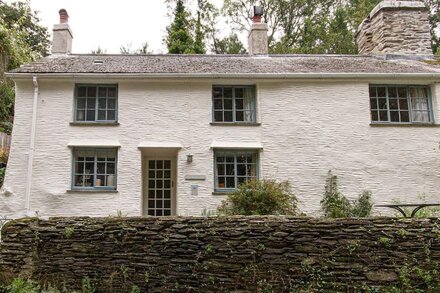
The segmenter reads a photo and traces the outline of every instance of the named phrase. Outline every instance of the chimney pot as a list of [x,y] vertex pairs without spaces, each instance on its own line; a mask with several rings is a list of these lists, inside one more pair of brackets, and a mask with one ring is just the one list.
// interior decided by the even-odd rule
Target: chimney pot
[[64,9],[60,9],[59,12],[60,19],[60,23],[68,23],[68,20],[69,16],[66,10]]
[[253,6],[253,13],[252,17],[253,23],[261,23],[263,12],[263,8],[260,6]]

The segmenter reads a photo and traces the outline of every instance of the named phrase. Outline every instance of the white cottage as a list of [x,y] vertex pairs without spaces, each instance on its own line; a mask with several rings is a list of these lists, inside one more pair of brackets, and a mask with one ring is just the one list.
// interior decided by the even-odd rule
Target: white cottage
[[382,1],[360,27],[357,38],[361,55],[267,55],[267,26],[256,17],[249,36],[249,55],[98,55],[71,54],[72,35],[66,10],[60,10],[60,24],[55,25],[52,55],[8,73],[16,84],[16,109],[11,152],[4,186],[0,195],[0,214],[15,217],[38,214],[42,216],[106,216],[120,212],[132,216],[200,215],[203,210],[215,210],[220,201],[241,182],[253,178],[269,178],[290,181],[299,199],[301,209],[310,214],[318,213],[328,169],[340,177],[343,193],[354,197],[363,189],[371,189],[376,203],[389,203],[395,200],[410,202],[422,194],[432,201],[440,201],[440,162],[439,155],[440,127],[440,69],[432,55],[427,11],[420,1]]

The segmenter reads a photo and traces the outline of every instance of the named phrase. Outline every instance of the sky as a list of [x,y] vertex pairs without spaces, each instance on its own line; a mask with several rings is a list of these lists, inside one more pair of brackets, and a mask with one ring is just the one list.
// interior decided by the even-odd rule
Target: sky
[[[30,0],[30,4],[32,9],[39,12],[39,16],[41,20],[41,24],[48,27],[50,33],[54,24],[59,22],[59,16],[58,11],[62,8],[66,9],[69,15],[69,23],[73,33],[73,53],[88,53],[100,47],[108,53],[118,53],[121,45],[126,46],[130,44],[132,49],[141,48],[141,44],[147,41],[149,45],[149,50],[158,53],[166,52],[166,46],[162,43],[166,33],[166,26],[170,24],[170,19],[167,15],[168,11],[164,0],[125,0],[121,1],[109,0]],[[212,0],[212,3],[221,8],[224,0]]]

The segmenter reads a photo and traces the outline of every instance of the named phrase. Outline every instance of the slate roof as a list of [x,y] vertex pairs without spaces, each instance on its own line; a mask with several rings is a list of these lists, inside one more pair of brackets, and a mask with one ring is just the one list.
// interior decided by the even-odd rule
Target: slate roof
[[387,60],[370,56],[344,55],[272,55],[264,57],[258,57],[246,55],[107,55],[73,54],[58,56],[49,56],[31,64],[25,65],[10,72],[13,73],[65,73],[140,74],[241,74],[280,74],[303,73],[388,73],[392,74],[399,73],[440,73],[440,66],[414,60]]

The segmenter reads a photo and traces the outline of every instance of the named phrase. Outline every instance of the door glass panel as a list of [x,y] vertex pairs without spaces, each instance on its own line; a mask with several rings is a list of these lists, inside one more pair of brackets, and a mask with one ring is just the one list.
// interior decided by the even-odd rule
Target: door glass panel
[[151,216],[170,216],[171,214],[172,199],[171,192],[172,194],[171,175],[171,160],[148,160],[148,168],[147,172],[148,176],[147,183],[148,183],[147,190],[148,198],[147,205],[147,214]]

